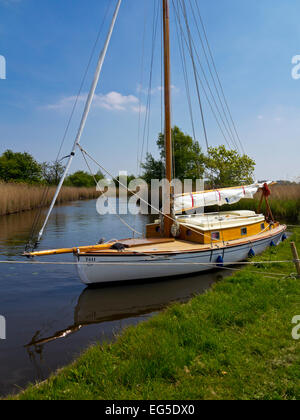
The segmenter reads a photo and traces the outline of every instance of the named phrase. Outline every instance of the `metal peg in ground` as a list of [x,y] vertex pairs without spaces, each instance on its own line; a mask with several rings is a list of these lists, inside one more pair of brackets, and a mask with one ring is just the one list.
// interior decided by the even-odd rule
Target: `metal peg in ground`
[[295,242],[291,242],[291,250],[292,248],[293,257],[297,272],[299,279],[300,277],[300,261],[298,253]]

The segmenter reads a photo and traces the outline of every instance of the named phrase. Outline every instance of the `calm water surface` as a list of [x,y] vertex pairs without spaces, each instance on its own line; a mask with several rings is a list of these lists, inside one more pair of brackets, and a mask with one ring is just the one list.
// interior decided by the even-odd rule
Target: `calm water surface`
[[[50,373],[70,362],[91,344],[105,340],[112,340],[117,332],[129,325],[133,325],[145,320],[172,302],[178,301],[184,302],[196,294],[202,293],[223,276],[223,272],[215,272],[208,274],[151,283],[105,287],[98,289],[88,289],[80,283],[75,266],[53,265],[49,266],[31,265],[12,265],[0,264],[0,315],[5,316],[7,324],[7,340],[0,340],[0,394],[4,395],[20,390],[30,382],[46,379]],[[40,247],[42,249],[49,249],[59,247],[71,247],[96,243],[103,237],[107,240],[114,238],[127,238],[133,235],[114,215],[100,216],[96,213],[96,201],[83,201],[55,208]],[[28,238],[35,212],[27,212],[22,214],[0,217],[0,260],[22,260],[21,256]],[[148,220],[147,216],[128,216],[124,219],[142,233]],[[54,261],[73,261],[71,256],[50,257]]]

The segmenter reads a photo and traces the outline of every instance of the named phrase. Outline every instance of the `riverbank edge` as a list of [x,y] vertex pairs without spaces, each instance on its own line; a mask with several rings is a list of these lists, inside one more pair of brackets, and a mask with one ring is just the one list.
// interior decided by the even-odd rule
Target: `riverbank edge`
[[[43,208],[47,208],[51,203],[56,190],[56,186],[50,186],[47,195],[46,199],[44,195],[46,186],[35,185],[20,183],[5,183],[0,181],[0,216],[4,216],[12,214],[16,214],[41,208],[41,202],[43,202]],[[288,186],[277,185],[273,187],[270,202],[271,209],[278,219],[290,223],[300,223],[300,184]],[[60,194],[56,203],[58,205],[81,200],[97,199],[101,196],[101,192],[97,191],[95,187],[72,187],[64,186]],[[253,200],[249,199],[245,199],[234,205],[223,206],[221,211],[244,210],[249,210],[258,211],[260,198],[258,193]],[[220,212],[220,207],[210,207],[210,212]],[[267,210],[264,202],[261,210],[265,215]],[[120,191],[117,186],[116,191],[117,197]],[[149,191],[149,202],[151,202],[151,194]]]
[[[41,203],[43,203],[42,208],[47,208],[51,203],[57,187],[50,187],[25,184],[6,184],[0,182],[0,216],[4,216],[21,213],[41,208]],[[88,188],[82,187],[66,187],[65,185],[62,189],[58,197],[56,204],[57,205],[83,200],[96,199],[102,194],[93,187]]]
[[[296,278],[294,263],[266,264],[246,267],[232,276],[226,278],[203,295],[195,296],[188,304],[174,304],[163,312],[135,327],[129,327],[111,344],[94,345],[70,365],[60,370],[43,383],[30,386],[23,392],[8,399],[31,400],[83,399],[126,400],[249,399],[300,399],[300,342],[292,339],[293,317],[300,314],[300,279]],[[270,248],[262,256],[254,258],[255,262],[292,260],[289,241],[295,241],[300,252],[300,229],[296,228],[289,240],[275,248]]]

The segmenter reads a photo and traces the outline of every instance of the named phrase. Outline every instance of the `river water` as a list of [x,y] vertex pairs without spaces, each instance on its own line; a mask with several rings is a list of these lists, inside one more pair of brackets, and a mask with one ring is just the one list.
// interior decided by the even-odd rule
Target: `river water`
[[[186,302],[196,294],[202,293],[227,274],[219,271],[183,278],[144,283],[103,287],[98,289],[87,289],[80,281],[74,265],[14,265],[0,264],[0,315],[6,318],[6,340],[0,340],[0,396],[19,391],[29,383],[46,379],[53,371],[71,362],[88,346],[98,342],[113,340],[116,334],[127,326],[136,324],[147,319],[173,302]],[[114,238],[119,239],[131,237],[132,233],[120,221],[117,216],[111,215],[99,216],[96,211],[96,201],[82,201],[56,207],[53,213],[39,249],[79,246],[96,243],[102,238],[108,240]],[[28,239],[35,213],[34,211],[15,215],[0,217],[0,260],[5,261],[24,260],[21,256]],[[123,218],[138,230],[143,233],[145,225],[149,220],[148,216],[136,216],[128,215]],[[52,261],[73,261],[72,256],[51,257]]]

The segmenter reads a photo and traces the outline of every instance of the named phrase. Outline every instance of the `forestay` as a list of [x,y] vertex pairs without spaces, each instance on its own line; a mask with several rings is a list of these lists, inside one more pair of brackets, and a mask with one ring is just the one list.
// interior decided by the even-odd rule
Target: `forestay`
[[81,121],[75,140],[72,150],[70,154],[63,174],[59,184],[57,188],[43,225],[39,233],[38,238],[38,243],[42,237],[47,224],[54,207],[67,175],[68,174],[77,149],[80,145],[81,139],[87,120],[89,114],[101,73],[104,62],[108,49],[118,15],[120,8],[122,0],[118,0],[116,7],[109,30],[104,46],[99,57],[95,74],[85,106]]

